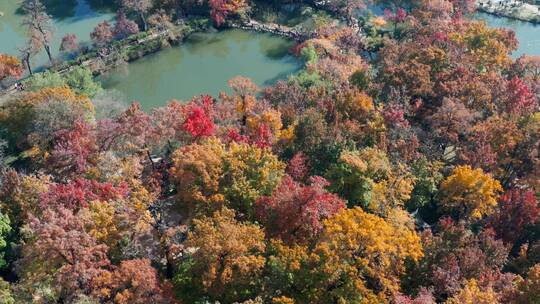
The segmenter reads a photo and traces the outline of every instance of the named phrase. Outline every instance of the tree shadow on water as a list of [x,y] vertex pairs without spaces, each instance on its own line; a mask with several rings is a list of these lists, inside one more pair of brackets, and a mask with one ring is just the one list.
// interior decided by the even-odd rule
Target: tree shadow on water
[[46,6],[47,12],[52,18],[60,20],[73,17],[75,14],[75,9],[77,6],[77,0],[42,0],[42,3]]
[[278,74],[274,77],[266,80],[262,83],[264,87],[271,86],[275,84],[280,80],[288,81],[286,80],[290,77],[289,76],[297,74],[301,69],[301,65],[298,65],[298,66],[287,71],[284,71]]
[[223,58],[227,57],[230,52],[230,46],[225,36],[221,35],[221,33],[197,33],[189,36],[185,43],[182,45],[189,53],[198,55],[199,56],[206,56],[211,55]]
[[119,1],[107,0],[85,0],[88,4],[91,9],[95,12],[102,13],[111,13],[116,11],[120,8],[118,2]]
[[290,48],[295,45],[294,41],[281,37],[271,35],[263,34],[257,34],[261,35],[259,41],[260,39],[259,45],[261,50],[266,57],[272,60],[279,60],[285,57],[290,54]]
[[[58,19],[60,20],[72,17],[75,15],[75,9],[77,5],[77,0],[41,0],[46,9],[47,13],[54,19]],[[21,15],[25,15],[22,7],[22,2],[15,13]]]
[[[55,20],[63,20],[71,18],[80,19],[90,16],[94,16],[100,13],[114,12],[116,4],[111,3],[114,1],[106,0],[41,0],[45,7],[48,14]],[[19,16],[25,13],[20,5],[16,12]]]
[[273,60],[277,60],[282,59],[286,56],[289,55],[289,51],[290,45],[286,43],[278,43],[278,44],[270,46],[266,46],[262,48],[263,51],[266,57]]

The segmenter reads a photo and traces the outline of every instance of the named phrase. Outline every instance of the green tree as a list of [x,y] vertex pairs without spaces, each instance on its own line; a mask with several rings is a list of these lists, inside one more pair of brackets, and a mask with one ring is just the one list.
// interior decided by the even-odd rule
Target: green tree
[[65,81],[68,86],[78,95],[83,95],[89,97],[94,97],[98,92],[102,90],[100,84],[94,80],[92,73],[88,68],[78,66],[65,76]]
[[223,176],[221,184],[222,191],[230,206],[242,215],[250,218],[254,218],[254,206],[257,199],[263,195],[270,196],[272,192],[279,184],[284,174],[286,165],[267,149],[261,149],[253,145],[232,143],[223,159]]
[[15,304],[18,302],[16,302],[12,293],[10,283],[0,278],[0,304]]
[[5,259],[5,252],[7,245],[7,240],[8,236],[12,229],[10,223],[10,221],[7,215],[5,215],[0,212],[0,269],[4,268],[7,264],[7,263]]
[[26,84],[26,89],[32,91],[36,92],[42,89],[47,88],[51,88],[62,87],[66,86],[66,82],[64,78],[59,74],[55,72],[49,71],[44,72],[35,74],[26,81],[25,86]]
[[421,208],[433,202],[438,191],[439,185],[443,178],[441,171],[443,163],[430,161],[426,158],[422,158],[415,161],[412,166],[412,172],[415,178],[415,185],[411,195],[411,199],[406,204],[406,206],[409,211],[413,211],[416,209]]

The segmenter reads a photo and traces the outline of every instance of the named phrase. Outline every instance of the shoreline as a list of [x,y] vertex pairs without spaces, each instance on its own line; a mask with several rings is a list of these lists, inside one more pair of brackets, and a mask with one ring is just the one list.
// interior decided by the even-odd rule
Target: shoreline
[[540,6],[526,3],[522,1],[512,0],[477,0],[477,9],[478,11],[497,16],[497,17],[513,19],[536,24],[540,24]]
[[[156,32],[149,31],[145,32],[141,32],[117,41],[112,42],[110,46],[102,48],[95,48],[79,55],[73,59],[65,61],[53,66],[44,67],[38,72],[32,75],[44,73],[48,71],[55,72],[61,75],[68,73],[76,67],[85,67],[89,69],[95,77],[115,68],[122,63],[131,62],[158,51],[172,44],[180,43],[183,39],[191,34],[194,30],[184,24],[178,24],[174,28]],[[15,87],[16,83],[24,83],[33,76],[28,74],[24,77],[15,81],[0,89],[0,97],[4,97],[12,94],[18,92]]]
[[[51,67],[47,67],[34,75],[50,71],[64,75],[79,66],[88,68],[92,73],[96,77],[105,73],[122,64],[132,62],[171,46],[179,44],[192,34],[198,32],[205,32],[215,28],[207,22],[195,22],[198,20],[194,19],[189,22],[177,24],[174,29],[169,29],[158,32],[142,32],[115,42],[110,46],[106,48],[94,49],[73,59]],[[251,19],[240,22],[229,22],[223,29],[231,28],[263,33],[267,33],[283,37],[297,41],[302,41],[309,38],[309,35],[296,30],[292,28],[271,23],[262,23]],[[16,83],[24,83],[32,76],[29,75],[12,83],[0,89],[0,97],[5,97],[18,92],[16,88]]]
[[274,23],[262,23],[252,19],[246,21],[240,22],[231,22],[227,25],[231,28],[233,28],[251,31],[271,34],[279,36],[297,41],[303,41],[310,38],[310,35],[297,30],[293,28]]

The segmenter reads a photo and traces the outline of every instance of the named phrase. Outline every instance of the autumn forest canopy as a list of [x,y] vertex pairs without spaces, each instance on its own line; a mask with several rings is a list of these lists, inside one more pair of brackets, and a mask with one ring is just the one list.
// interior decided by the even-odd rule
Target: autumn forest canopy
[[[119,13],[114,21],[100,23],[88,37],[64,36],[60,50],[51,49],[52,28],[46,0],[25,0],[20,3],[29,42],[16,54],[0,54],[0,81],[19,84],[0,98],[0,304],[31,303],[145,303],[343,304],[347,303],[446,304],[540,303],[540,56],[510,57],[519,44],[511,30],[491,28],[473,18],[474,0],[423,0],[366,2],[359,0],[302,1],[298,0],[118,0],[115,6]],[[202,95],[187,101],[175,100],[146,112],[137,102],[122,106],[94,79],[92,69],[82,65],[59,71],[56,54],[105,57],[111,45],[144,33],[174,33],[177,26],[196,26],[204,20],[218,30],[247,22],[276,23],[298,10],[300,18],[309,19],[289,52],[304,62],[301,71],[264,88],[241,75],[228,81],[229,90],[216,96]],[[39,53],[47,55],[49,69],[37,73],[30,60]],[[365,12],[372,4],[386,8],[381,16]]]

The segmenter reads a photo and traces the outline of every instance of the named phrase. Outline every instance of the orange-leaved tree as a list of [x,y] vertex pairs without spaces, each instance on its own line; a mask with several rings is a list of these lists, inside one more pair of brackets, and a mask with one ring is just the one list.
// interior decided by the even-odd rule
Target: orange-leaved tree
[[17,78],[21,76],[23,72],[23,68],[20,61],[16,57],[5,54],[0,54],[0,81],[1,81],[9,77],[13,77]]

